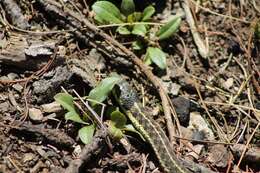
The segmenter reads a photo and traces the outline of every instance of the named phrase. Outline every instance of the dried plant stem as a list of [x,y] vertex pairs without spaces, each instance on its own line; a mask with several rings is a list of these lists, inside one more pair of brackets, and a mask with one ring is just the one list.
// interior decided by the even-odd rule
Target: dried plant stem
[[207,46],[204,43],[201,38],[197,28],[196,27],[192,14],[190,9],[188,0],[181,0],[181,4],[186,15],[186,20],[190,27],[193,38],[196,45],[198,49],[199,54],[204,58],[208,58],[209,54],[209,50]]

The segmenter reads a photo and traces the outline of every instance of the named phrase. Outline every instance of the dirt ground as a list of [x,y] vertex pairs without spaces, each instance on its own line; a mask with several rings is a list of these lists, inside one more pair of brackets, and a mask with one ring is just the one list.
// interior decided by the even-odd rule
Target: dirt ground
[[[0,5],[0,149],[0,172],[6,173],[13,172],[43,173],[56,172],[76,173],[82,172],[164,172],[151,146],[136,133],[123,131],[123,138],[116,140],[98,126],[95,129],[94,136],[88,145],[84,145],[80,139],[78,132],[84,125],[65,119],[66,112],[54,99],[55,94],[66,91],[74,96],[80,112],[89,111],[96,111],[96,115],[101,118],[102,123],[106,128],[111,120],[106,112],[112,107],[118,106],[110,96],[103,103],[105,107],[105,115],[100,111],[86,108],[80,100],[89,94],[90,90],[96,87],[100,81],[115,72],[127,80],[137,91],[142,102],[149,111],[149,116],[159,124],[170,139],[173,149],[180,160],[191,161],[197,168],[197,172],[260,172],[260,25],[260,0],[201,0],[161,1],[153,0],[135,1],[137,10],[142,11],[147,5],[153,5],[156,11],[152,18],[153,23],[164,23],[170,16],[183,13],[180,27],[175,35],[159,43],[160,48],[167,54],[167,67],[164,71],[153,65],[144,69],[144,52],[135,52],[131,46],[137,37],[133,35],[125,36],[119,35],[114,27],[105,26],[101,27],[94,20],[95,15],[91,7],[97,1],[75,0],[22,0],[1,0]],[[169,98],[167,107],[160,92],[161,85]],[[170,107],[175,110],[171,112],[171,123],[165,116],[165,109]],[[188,20],[185,3],[192,15]],[[111,1],[120,8],[120,1]],[[141,61],[141,65],[137,63],[136,58]],[[156,84],[153,79],[160,81]],[[174,130],[168,130],[172,126]]]

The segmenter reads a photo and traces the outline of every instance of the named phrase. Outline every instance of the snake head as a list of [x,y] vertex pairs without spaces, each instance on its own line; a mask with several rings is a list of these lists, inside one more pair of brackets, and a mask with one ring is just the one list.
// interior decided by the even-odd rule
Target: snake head
[[117,88],[118,88],[116,91],[119,104],[124,108],[128,110],[131,109],[135,102],[139,102],[138,94],[137,94],[136,90],[133,89],[127,81],[123,80],[117,84]]

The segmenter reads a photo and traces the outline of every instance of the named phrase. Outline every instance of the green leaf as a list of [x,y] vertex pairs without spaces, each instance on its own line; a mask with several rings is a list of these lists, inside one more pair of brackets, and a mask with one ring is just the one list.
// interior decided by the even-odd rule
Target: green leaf
[[69,120],[80,123],[84,124],[88,124],[82,120],[79,115],[76,111],[70,111],[66,113],[65,116],[65,120]]
[[[111,91],[115,85],[116,84],[121,80],[121,77],[119,75],[115,75],[115,76],[108,77],[102,80],[95,88],[90,91],[89,95],[89,99],[91,99],[95,100],[99,102],[103,102],[107,97],[108,95]],[[94,106],[97,103],[92,102]]]
[[120,128],[120,129],[124,127],[125,125],[127,120],[124,114],[123,114],[118,110],[116,110],[112,112],[111,115],[111,121],[114,123],[115,127]]
[[144,24],[138,24],[134,25],[134,27],[132,31],[132,34],[139,35],[144,37],[147,32],[147,30]]
[[94,19],[98,22],[97,23],[101,25],[104,24],[109,23],[107,22],[100,17],[101,16],[96,15],[95,17],[94,15]]
[[144,63],[149,66],[150,64],[151,66],[152,62],[150,55],[149,57],[147,53],[144,60]]
[[55,101],[59,103],[63,108],[69,111],[75,111],[74,103],[73,102],[73,98],[70,94],[64,93],[59,93],[54,96]]
[[126,26],[119,26],[116,31],[120,34],[123,35],[128,35],[132,33],[127,29],[127,27]]
[[79,137],[84,144],[88,144],[92,141],[95,129],[95,126],[93,125],[88,125],[90,126],[86,126],[80,129],[78,132]]
[[139,50],[143,49],[144,45],[143,47],[143,43],[139,40],[135,41],[132,43],[132,48],[135,50]]
[[140,21],[142,17],[142,13],[138,12],[135,12],[131,14],[127,17],[127,22],[130,23],[132,23]]
[[134,128],[132,124],[128,124],[124,126],[126,127],[122,130],[133,132],[139,135],[142,139],[142,140],[146,141],[142,134]]
[[68,110],[68,111],[65,115],[65,119],[68,120],[69,120],[80,123],[86,124],[86,122],[85,122],[81,119],[79,114],[77,113],[73,102],[73,98],[70,94],[64,93],[59,93],[54,96],[55,101],[59,103],[64,109]]
[[97,17],[95,18],[100,22],[106,22],[102,24],[111,23],[123,23],[123,20],[120,11],[115,5],[108,1],[96,1],[92,6],[93,11],[95,12]]
[[146,56],[148,56],[149,60],[150,58],[152,62],[156,64],[159,68],[164,69],[166,68],[166,56],[165,54],[161,49],[152,47],[148,47]]
[[146,21],[149,20],[154,13],[155,11],[154,7],[150,5],[151,6],[146,7],[143,12],[143,14],[142,21]]
[[121,129],[116,127],[114,122],[110,121],[109,120],[108,127],[108,131],[110,135],[113,139],[118,140],[122,138],[123,138],[124,135]]
[[135,5],[133,0],[122,0],[121,6],[121,10],[124,15],[127,16],[131,14],[135,11]]
[[178,17],[176,17],[169,22],[162,26],[161,28],[156,34],[159,38],[159,40],[163,40],[168,38],[172,36],[178,29],[181,23],[181,19],[178,15]]

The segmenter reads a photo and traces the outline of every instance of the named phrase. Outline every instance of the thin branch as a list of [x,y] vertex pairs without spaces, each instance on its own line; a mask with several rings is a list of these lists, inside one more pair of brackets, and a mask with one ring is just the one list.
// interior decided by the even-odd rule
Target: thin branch
[[186,16],[186,20],[190,27],[193,38],[196,45],[198,49],[199,54],[204,58],[208,58],[209,54],[209,50],[204,43],[201,38],[197,28],[196,27],[192,14],[190,9],[188,0],[181,0],[181,4],[183,9],[185,12]]

